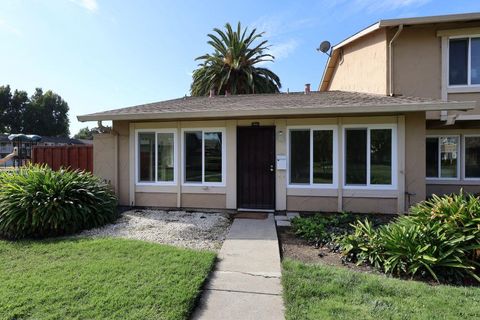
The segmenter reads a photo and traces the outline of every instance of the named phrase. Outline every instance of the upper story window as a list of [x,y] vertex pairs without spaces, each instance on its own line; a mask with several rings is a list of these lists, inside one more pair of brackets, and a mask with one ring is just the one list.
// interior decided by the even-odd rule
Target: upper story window
[[449,38],[449,63],[448,65],[449,73],[448,77],[450,86],[469,86],[480,85],[480,37],[463,37],[459,38]]

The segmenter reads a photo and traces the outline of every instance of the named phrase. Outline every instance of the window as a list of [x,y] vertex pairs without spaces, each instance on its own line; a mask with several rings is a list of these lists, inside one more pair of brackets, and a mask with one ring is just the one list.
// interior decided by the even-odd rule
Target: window
[[426,174],[427,178],[443,178],[458,179],[459,173],[458,166],[459,136],[441,136],[439,137],[427,137],[426,142]]
[[289,130],[289,181],[290,185],[334,185],[335,181],[334,173],[336,158],[336,142],[334,132],[336,132],[335,128],[319,127],[313,128],[295,128]]
[[346,132],[346,185],[361,184],[367,185],[367,129],[347,129]]
[[465,136],[465,155],[464,159],[465,163],[465,178],[480,178],[480,136]]
[[174,181],[174,133],[158,133],[157,136],[157,181]]
[[345,186],[350,187],[360,186],[377,187],[394,186],[394,182],[395,164],[394,160],[396,151],[395,146],[394,128],[374,127],[369,127],[365,128],[345,128]]
[[221,184],[225,181],[223,177],[224,171],[224,167],[225,153],[223,140],[224,136],[223,130],[187,130],[184,134],[184,183],[212,184]]
[[166,183],[171,184],[175,182],[175,153],[176,148],[175,143],[175,132],[166,130],[158,130],[156,131],[150,131],[146,132],[142,131],[138,132],[137,137],[137,142],[138,156],[137,161],[138,165],[137,170],[137,182],[142,183]]
[[480,37],[464,37],[462,38],[451,38],[449,41],[449,59],[448,63],[449,73],[449,85],[454,86],[459,86],[480,85]]
[[155,133],[140,133],[138,137],[139,141],[139,182],[150,182],[155,181]]
[[370,145],[370,163],[371,161],[370,180],[370,184],[389,185],[392,183],[392,129],[376,129],[370,131],[371,144]]

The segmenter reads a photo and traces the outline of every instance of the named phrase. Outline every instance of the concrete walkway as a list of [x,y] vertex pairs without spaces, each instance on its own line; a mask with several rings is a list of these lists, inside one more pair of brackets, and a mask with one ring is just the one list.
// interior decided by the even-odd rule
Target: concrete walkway
[[260,319],[266,320],[271,319],[280,320],[284,318],[280,279],[281,269],[278,241],[274,219],[271,213],[266,220],[240,219],[235,219],[219,254],[219,262],[204,291],[199,305],[193,316],[193,319],[211,320]]

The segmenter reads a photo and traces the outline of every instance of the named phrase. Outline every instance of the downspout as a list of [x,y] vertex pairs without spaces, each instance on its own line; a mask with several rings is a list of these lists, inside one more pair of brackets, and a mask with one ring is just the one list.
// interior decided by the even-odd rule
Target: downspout
[[390,41],[388,47],[389,45],[389,96],[394,96],[393,88],[393,45],[394,41],[398,38],[403,29],[403,24],[399,26],[397,31],[393,37]]

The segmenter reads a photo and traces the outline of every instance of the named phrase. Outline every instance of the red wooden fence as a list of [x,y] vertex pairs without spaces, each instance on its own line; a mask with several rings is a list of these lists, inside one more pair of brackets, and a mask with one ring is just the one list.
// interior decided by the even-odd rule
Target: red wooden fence
[[34,146],[32,150],[32,163],[39,164],[46,164],[54,170],[58,170],[62,167],[69,168],[73,170],[78,169],[93,172],[93,145],[70,145],[66,146]]

